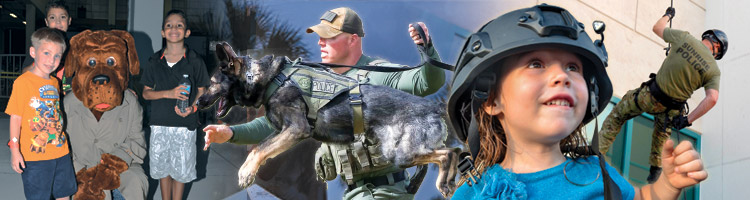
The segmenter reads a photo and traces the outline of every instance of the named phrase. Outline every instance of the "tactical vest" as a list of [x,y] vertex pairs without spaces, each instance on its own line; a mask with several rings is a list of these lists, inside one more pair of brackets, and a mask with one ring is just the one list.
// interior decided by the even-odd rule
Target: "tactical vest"
[[[343,179],[350,185],[355,184],[354,179],[354,175],[363,175],[394,167],[383,155],[380,149],[380,142],[375,138],[368,138],[363,134],[364,128],[359,129],[355,128],[355,141],[349,144],[343,144],[323,143],[316,153],[316,171],[319,177],[323,180],[334,180],[338,174],[341,174]],[[369,71],[363,70],[358,70],[356,76],[356,80],[358,84],[369,84]],[[377,65],[381,66],[388,65],[395,65],[383,60],[374,60],[367,65]],[[358,111],[361,116],[361,106],[358,110],[352,105],[356,116]],[[355,127],[358,122],[355,116]],[[352,97],[349,102],[352,103]],[[359,92],[353,90],[351,92]]]

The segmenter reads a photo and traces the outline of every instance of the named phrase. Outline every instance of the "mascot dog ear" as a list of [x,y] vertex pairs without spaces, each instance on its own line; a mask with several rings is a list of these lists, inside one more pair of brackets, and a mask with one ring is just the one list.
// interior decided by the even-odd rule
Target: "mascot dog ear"
[[125,41],[127,45],[128,63],[128,68],[131,75],[138,75],[140,71],[139,64],[138,56],[136,51],[134,39],[131,34],[130,35],[127,31],[117,30],[111,30],[110,32],[115,35],[119,36],[121,38]]
[[77,72],[78,68],[80,54],[81,50],[79,48],[84,47],[85,38],[90,38],[88,37],[92,34],[92,30],[86,30],[72,37],[70,41],[70,46],[68,52],[69,52],[65,60],[65,64],[64,77],[71,77]]

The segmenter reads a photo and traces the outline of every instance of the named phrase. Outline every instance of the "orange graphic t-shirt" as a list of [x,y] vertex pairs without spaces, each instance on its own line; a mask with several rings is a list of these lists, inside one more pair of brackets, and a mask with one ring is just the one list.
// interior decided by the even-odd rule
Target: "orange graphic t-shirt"
[[62,130],[63,120],[60,111],[60,95],[58,86],[59,80],[51,76],[49,80],[37,76],[30,72],[26,72],[20,76],[14,81],[12,93],[5,112],[10,115],[16,115],[21,116],[21,132],[19,140],[20,151],[23,156],[25,161],[35,161],[56,159],[69,153],[67,141],[67,136]]

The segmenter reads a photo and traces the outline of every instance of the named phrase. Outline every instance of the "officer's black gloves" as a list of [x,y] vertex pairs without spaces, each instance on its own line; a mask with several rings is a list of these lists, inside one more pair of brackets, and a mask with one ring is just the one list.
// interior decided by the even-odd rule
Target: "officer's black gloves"
[[666,10],[665,14],[662,16],[668,16],[670,21],[672,20],[675,15],[675,9],[672,7],[668,7]]
[[674,129],[679,130],[683,129],[683,128],[691,126],[692,124],[688,122],[688,120],[687,116],[681,115],[674,117],[671,122]]

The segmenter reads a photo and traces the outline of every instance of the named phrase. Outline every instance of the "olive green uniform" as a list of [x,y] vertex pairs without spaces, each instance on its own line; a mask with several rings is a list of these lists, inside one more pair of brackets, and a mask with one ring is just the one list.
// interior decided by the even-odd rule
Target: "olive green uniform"
[[[669,97],[678,102],[685,102],[692,94],[696,90],[702,87],[706,89],[719,89],[720,72],[711,51],[699,40],[690,35],[685,31],[667,28],[663,32],[663,39],[672,45],[670,52],[664,61],[655,78],[658,87]],[[649,163],[653,166],[661,166],[661,151],[663,143],[670,137],[672,128],[668,121],[679,115],[683,115],[680,110],[668,108],[657,101],[650,90],[648,85],[644,84],[639,88],[627,92],[604,121],[601,132],[600,151],[606,153],[615,139],[625,121],[637,116],[644,112],[654,115],[655,121],[652,137],[651,153]]]
[[[343,179],[350,187],[343,199],[413,199],[413,194],[406,193],[406,187],[408,183],[408,176],[405,181],[389,181],[387,185],[375,186],[371,184],[367,184],[362,180],[378,177],[384,177],[388,180],[393,180],[394,173],[404,173],[404,170],[392,164],[379,159],[357,159],[356,155],[379,158],[379,152],[368,150],[375,150],[380,142],[374,141],[370,138],[364,138],[362,134],[355,134],[358,139],[350,145],[327,144],[323,143],[316,153],[316,170],[320,178],[326,180],[335,179],[337,175],[341,174]],[[443,69],[427,64],[415,69],[399,72],[368,72],[354,68],[342,74],[367,84],[387,86],[419,96],[425,96],[436,92],[444,83],[445,75]],[[239,125],[231,126],[234,136],[229,142],[240,144],[256,144],[274,133],[275,129],[265,117],[260,117],[250,122]],[[392,66],[400,66],[380,59],[375,59],[363,54],[355,65],[360,66],[369,65]],[[433,47],[429,47],[426,51],[431,58],[439,61],[439,56]],[[343,157],[339,157],[337,152],[342,152]],[[355,159],[340,159],[346,157]]]

